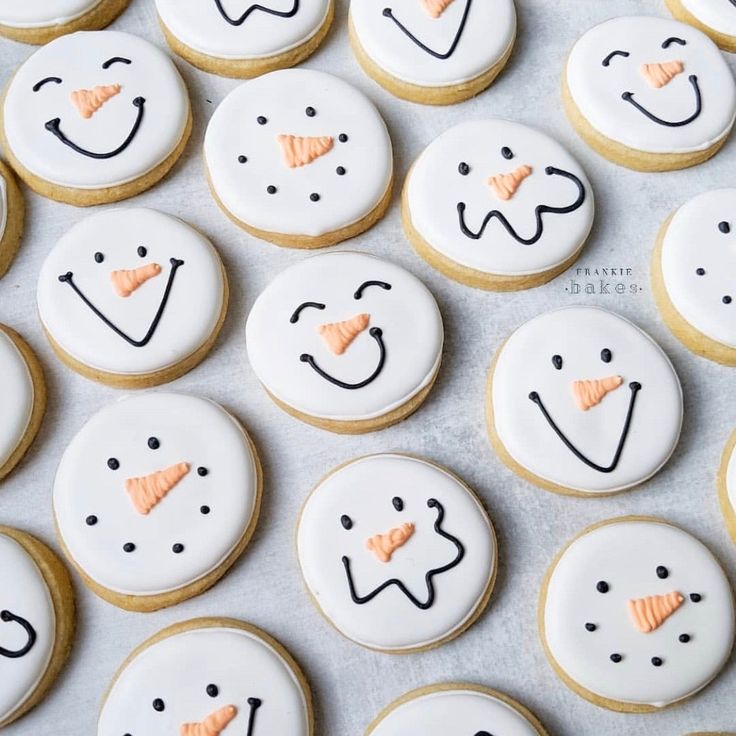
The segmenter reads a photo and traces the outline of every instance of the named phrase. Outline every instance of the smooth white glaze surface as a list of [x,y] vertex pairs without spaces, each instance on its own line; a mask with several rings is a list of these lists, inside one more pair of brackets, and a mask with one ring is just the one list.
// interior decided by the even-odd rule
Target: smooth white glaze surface
[[13,341],[4,332],[0,330],[0,380],[4,389],[0,392],[0,467],[5,463],[21,441],[26,432],[32,413],[34,397],[34,388],[28,365]]
[[17,0],[0,0],[0,24],[18,28],[31,28],[52,26],[65,24],[85,14],[101,3],[104,0],[33,0],[29,2],[21,2]]
[[732,0],[681,0],[682,4],[691,14],[705,25],[719,32],[727,35],[736,36],[736,6]]

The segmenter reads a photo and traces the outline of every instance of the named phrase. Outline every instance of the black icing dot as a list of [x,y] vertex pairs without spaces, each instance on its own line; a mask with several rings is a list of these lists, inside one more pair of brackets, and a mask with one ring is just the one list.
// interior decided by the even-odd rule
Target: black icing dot
[[153,450],[159,449],[160,445],[160,441],[154,436],[152,436],[148,438],[147,443],[148,447]]
[[725,295],[724,297],[723,295],[722,302],[725,304],[731,304],[732,302],[732,297],[729,295]]
[[729,233],[731,229],[729,223],[725,221],[721,221],[718,225],[718,228],[720,232],[724,234],[728,234]]
[[696,269],[696,274],[700,276],[701,276],[705,275],[706,271],[702,267]]
[[622,661],[622,655],[618,653],[614,653],[610,655],[610,660],[615,663],[618,663]]
[[237,161],[242,164],[246,163],[248,159],[247,158],[245,155],[239,155]]
[[608,592],[609,592],[609,584],[605,581],[600,580],[596,585],[596,588],[598,592],[604,594]]
[[144,246],[140,246],[137,248],[137,252],[138,256],[142,258],[146,256],[148,252],[146,247]]
[[338,139],[340,142],[344,143],[348,141],[348,135],[344,133],[340,133],[342,134],[339,134]]
[[265,125],[268,121],[266,117],[262,116],[258,116],[257,119],[257,123],[260,125]]
[[656,573],[658,578],[662,579],[666,579],[669,575],[669,570],[665,567],[660,565],[656,569]]
[[597,627],[596,624],[589,622],[585,624],[585,628],[588,632],[592,632],[596,631]]
[[99,252],[95,252],[94,257],[95,262],[99,264],[103,262],[104,260],[104,254],[98,251]]
[[340,521],[344,529],[348,530],[352,529],[353,525],[353,523],[350,517],[346,515],[342,515]]
[[470,170],[470,166],[465,162],[461,162],[458,166],[458,170],[461,175],[466,176],[469,174]]
[[501,154],[504,158],[508,160],[513,159],[514,155],[510,148],[505,146],[501,148]]
[[394,507],[396,511],[403,511],[404,507],[404,503],[402,499],[400,497],[396,496],[392,499],[393,508]]
[[131,542],[128,542],[123,545],[123,550],[127,553],[132,553],[136,548],[135,544]]
[[181,554],[184,550],[184,545],[180,543],[175,543],[172,547],[172,551],[176,554]]
[[206,691],[207,695],[213,698],[219,696],[219,688],[214,684],[211,683],[206,686]]
[[558,370],[561,370],[563,365],[563,360],[561,356],[556,354],[556,355],[552,356],[552,363],[554,367]]
[[475,736],[491,736],[493,735],[486,731],[480,731],[476,733]]
[[610,363],[612,360],[612,353],[610,349],[604,348],[601,352],[600,356],[602,361],[605,363]]
[[316,111],[314,107],[310,106],[308,106],[305,110],[305,114],[309,117],[313,117],[316,115]]
[[686,634],[681,634],[678,638],[678,640],[682,643],[688,643],[691,639],[690,635]]
[[159,712],[163,712],[165,709],[165,705],[163,700],[159,698],[157,698],[152,702],[152,706],[155,711]]
[[115,470],[119,469],[120,465],[119,461],[116,458],[112,457],[107,460],[107,465],[111,470]]
[[208,515],[211,511],[210,507],[206,505],[202,505],[200,508],[200,512],[204,515]]
[[274,194],[277,192],[277,188],[273,185],[269,185],[267,188],[267,192],[270,194]]
[[701,602],[702,598],[701,594],[696,593],[692,593],[691,595],[690,593],[690,600],[695,603]]
[[336,169],[336,173],[340,176],[342,176],[346,174],[346,169],[342,166],[338,166]]
[[317,193],[311,193],[310,195],[310,199],[312,202],[316,202],[320,200],[320,195]]
[[663,662],[663,660],[659,657],[655,657],[657,656],[651,658],[651,662],[653,666],[658,667],[662,666]]
[[95,526],[98,522],[98,517],[95,515],[90,515],[86,517],[85,522],[88,526]]
[[199,466],[197,469],[197,473],[200,477],[204,477],[208,475],[208,471],[209,472],[207,468],[203,466]]

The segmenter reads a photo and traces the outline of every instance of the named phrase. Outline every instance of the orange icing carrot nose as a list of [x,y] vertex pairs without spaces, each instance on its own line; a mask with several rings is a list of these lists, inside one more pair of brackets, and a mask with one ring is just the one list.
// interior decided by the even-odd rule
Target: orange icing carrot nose
[[370,315],[363,313],[355,316],[348,320],[340,322],[323,324],[318,327],[318,332],[323,338],[329,349],[336,355],[342,355],[358,335],[367,328],[370,320]]
[[188,723],[180,725],[180,736],[219,736],[227,726],[237,715],[237,708],[233,705],[227,705],[207,716],[204,720],[198,723]]
[[365,545],[367,549],[373,552],[380,561],[386,563],[390,561],[394,552],[408,541],[414,533],[416,527],[411,523],[404,523],[398,527],[392,529],[384,534],[378,534],[366,540]]
[[121,89],[121,84],[96,86],[91,89],[82,89],[71,92],[71,99],[81,116],[86,119],[90,118],[106,101],[120,93]]
[[522,181],[532,173],[532,168],[528,165],[522,165],[513,171],[505,174],[498,174],[489,178],[488,182],[495,194],[498,198],[505,201],[510,199],[514,196]]
[[300,167],[309,164],[330,151],[333,147],[334,141],[331,136],[311,137],[288,135],[280,135],[276,138],[280,144],[285,164],[290,168]]
[[186,476],[190,469],[190,465],[185,462],[180,462],[162,470],[151,473],[145,476],[129,478],[125,481],[125,487],[136,510],[142,515],[146,515]]
[[655,88],[661,88],[667,85],[675,77],[684,71],[684,62],[677,60],[660,63],[651,63],[643,64],[640,68],[640,72],[651,86]]
[[453,1],[454,0],[420,0],[424,8],[431,17],[436,19],[440,17]]
[[572,389],[576,404],[581,411],[586,411],[590,408],[599,404],[608,393],[616,389],[622,385],[623,381],[622,376],[610,376],[601,379],[587,380],[577,380],[572,383]]
[[675,590],[665,595],[656,595],[628,601],[627,606],[634,626],[642,633],[649,633],[660,627],[684,602],[684,596]]
[[145,282],[161,273],[161,268],[159,264],[155,263],[150,263],[135,269],[124,269],[111,271],[110,276],[113,287],[117,294],[122,297],[128,297]]

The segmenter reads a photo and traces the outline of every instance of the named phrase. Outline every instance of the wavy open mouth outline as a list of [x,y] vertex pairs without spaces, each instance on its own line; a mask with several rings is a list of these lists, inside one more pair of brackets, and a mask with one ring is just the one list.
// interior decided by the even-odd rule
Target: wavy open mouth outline
[[27,635],[27,641],[25,645],[16,650],[10,650],[0,646],[0,656],[13,659],[25,656],[33,647],[36,641],[37,637],[36,631],[26,619],[7,610],[2,610],[0,613],[0,620],[7,623],[14,622],[21,626],[25,631]]
[[259,11],[274,16],[284,18],[290,18],[296,15],[299,9],[300,0],[294,0],[292,9],[283,11],[274,10],[257,3],[254,3],[237,18],[232,18],[224,8],[221,0],[214,0],[216,6],[219,12],[225,21],[231,25],[237,27],[243,25],[253,12]]
[[688,79],[695,93],[696,109],[694,113],[686,119],[679,121],[667,121],[655,115],[635,100],[633,92],[627,91],[622,94],[622,99],[629,103],[648,118],[657,124],[668,127],[681,127],[689,124],[698,118],[702,111],[702,97],[696,75],[690,75]]

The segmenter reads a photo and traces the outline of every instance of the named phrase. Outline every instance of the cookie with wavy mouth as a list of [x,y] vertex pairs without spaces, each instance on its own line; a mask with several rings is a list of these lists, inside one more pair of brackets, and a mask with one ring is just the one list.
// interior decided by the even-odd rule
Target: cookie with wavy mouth
[[290,0],[291,4],[288,8],[281,10],[262,3],[251,3],[240,15],[233,15],[226,10],[223,0],[212,0],[223,19],[229,24],[233,26],[242,26],[252,14],[260,12],[269,15],[280,18],[292,18],[299,12],[300,0]]

